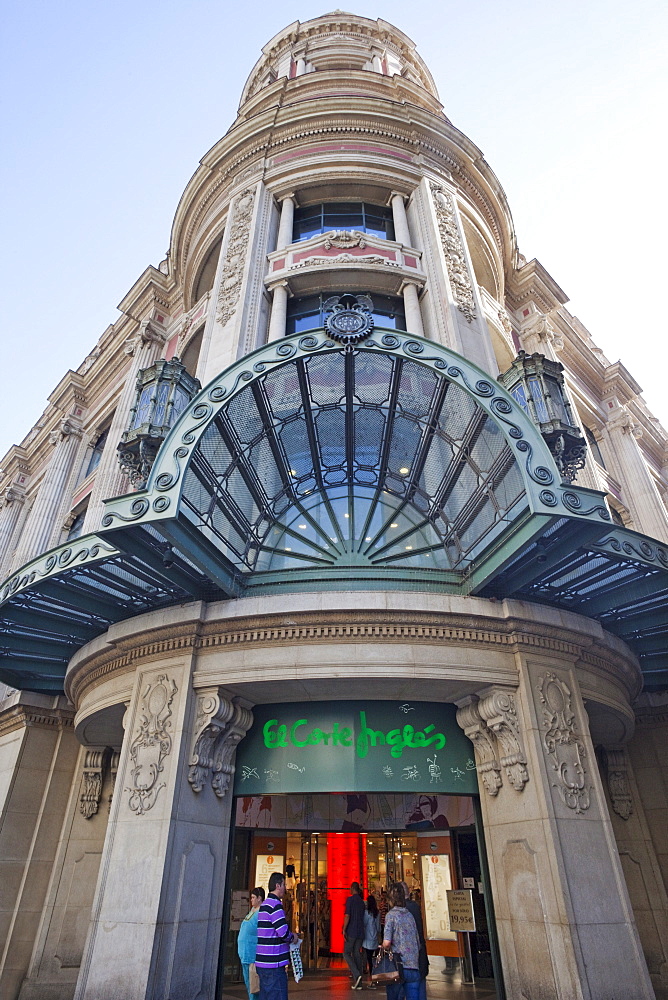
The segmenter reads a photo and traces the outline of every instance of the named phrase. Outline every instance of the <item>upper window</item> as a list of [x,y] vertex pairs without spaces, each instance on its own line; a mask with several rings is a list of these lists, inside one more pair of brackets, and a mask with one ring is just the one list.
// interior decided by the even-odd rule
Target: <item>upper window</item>
[[71,541],[81,536],[87,511],[87,506],[82,510],[76,514],[70,526],[66,537],[66,541]]
[[[344,293],[330,291],[317,295],[289,299],[286,327],[286,335],[323,327],[326,316],[323,306],[327,299]],[[377,327],[406,330],[406,324],[402,298],[373,293],[370,297],[372,301],[371,314]]]
[[592,430],[584,424],[583,429],[586,440],[593,457],[596,462],[604,469],[606,468],[604,460],[597,440]]
[[333,230],[356,230],[384,239],[395,240],[392,212],[390,208],[362,202],[333,202],[313,205],[295,209],[294,220],[293,241],[297,242]]
[[105,445],[109,434],[109,429],[107,429],[98,437],[93,446],[93,449],[88,464],[85,475],[86,477],[96,470],[100,463]]

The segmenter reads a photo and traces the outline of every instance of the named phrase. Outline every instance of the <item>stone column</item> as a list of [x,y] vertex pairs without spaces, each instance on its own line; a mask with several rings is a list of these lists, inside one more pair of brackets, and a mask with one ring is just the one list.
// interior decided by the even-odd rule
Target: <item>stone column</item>
[[424,336],[423,324],[418,294],[418,286],[415,282],[405,281],[402,286],[401,291],[403,295],[407,331],[418,336]]
[[392,192],[391,197],[391,205],[393,217],[395,236],[395,240],[405,246],[412,246],[405,206],[404,196],[396,192]]
[[86,949],[74,1000],[164,1000],[168,997],[214,1000],[232,805],[231,786],[235,748],[253,721],[251,713],[235,701],[226,700],[216,688],[195,693],[191,685],[193,658],[163,664],[151,661],[138,671],[126,717],[127,724]]
[[[602,775],[611,809],[610,814],[618,850],[650,975],[655,986],[666,989],[668,985],[668,897],[662,876],[660,863],[652,837],[627,745],[611,744],[602,749]],[[656,794],[656,785],[652,790],[652,798],[658,802],[665,801],[665,797]]]
[[615,843],[574,669],[552,668],[550,661],[537,659],[521,663],[519,689],[493,686],[459,702],[458,721],[474,745],[481,788],[481,802],[498,934],[507,996],[558,1000],[652,1000],[653,993]]
[[56,544],[58,540],[54,535],[59,526],[56,522],[64,490],[70,477],[79,448],[82,431],[79,419],[68,416],[61,420],[58,426],[50,433],[50,442],[53,446],[53,452],[22,534],[13,562],[13,568],[16,569]]
[[281,210],[278,234],[276,245],[276,249],[279,250],[291,245],[293,241],[293,229],[295,202],[293,193],[289,193],[281,199]]
[[284,281],[273,286],[272,291],[273,295],[269,326],[267,337],[267,343],[283,338],[286,332],[287,305],[289,294],[288,283]]
[[73,730],[73,710],[67,708],[67,699],[24,692],[14,692],[7,700],[0,716],[0,889],[0,996],[5,1000],[16,1000],[29,967],[62,830],[79,749]]
[[17,528],[25,498],[25,494],[12,486],[7,486],[0,494],[0,579],[4,579],[7,574],[3,570],[4,565],[11,550],[11,545]]
[[668,513],[638,443],[644,429],[634,420],[628,408],[624,405],[617,405],[611,412],[605,427],[610,448],[614,454],[617,476],[623,488],[623,498],[633,517],[633,526],[636,530],[668,543]]
[[124,350],[132,359],[118,400],[101,460],[96,472],[94,485],[90,497],[83,529],[84,533],[95,531],[99,528],[104,513],[103,500],[129,492],[129,483],[119,468],[117,446],[123,433],[127,428],[130,412],[136,397],[136,381],[140,370],[151,366],[161,357],[166,340],[165,334],[146,319],[134,335],[127,339]]

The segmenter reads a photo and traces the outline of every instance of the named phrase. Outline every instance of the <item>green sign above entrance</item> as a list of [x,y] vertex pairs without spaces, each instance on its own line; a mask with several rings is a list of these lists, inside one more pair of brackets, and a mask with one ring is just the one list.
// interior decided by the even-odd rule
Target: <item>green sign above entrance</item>
[[244,796],[298,792],[409,792],[413,790],[429,790],[434,793],[477,794],[478,790],[472,744],[457,725],[454,705],[422,702],[376,702],[342,701],[257,706],[254,710],[254,724],[236,752],[235,794]]

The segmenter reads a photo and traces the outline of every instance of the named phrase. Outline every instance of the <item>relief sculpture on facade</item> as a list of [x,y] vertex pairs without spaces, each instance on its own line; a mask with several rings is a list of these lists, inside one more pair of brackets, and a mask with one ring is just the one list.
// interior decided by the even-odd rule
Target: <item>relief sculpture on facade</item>
[[161,789],[165,787],[165,782],[158,784],[159,778],[164,769],[164,759],[172,750],[172,739],[170,733],[171,704],[178,689],[175,683],[163,674],[146,686],[143,696],[140,711],[139,731],[133,740],[130,750],[132,787],[125,789],[131,792],[128,802],[130,809],[138,815],[142,815],[154,806]]
[[457,224],[452,197],[438,184],[430,182],[438,227],[449,277],[458,309],[470,324],[476,317],[473,287],[463,245]]
[[229,238],[218,297],[217,320],[221,325],[225,325],[233,315],[240,294],[246,257],[250,236],[250,231],[255,195],[253,189],[246,189],[241,193],[236,202]]
[[590,807],[590,790],[586,783],[586,773],[583,761],[587,754],[583,742],[576,731],[575,716],[571,706],[572,696],[570,688],[551,671],[539,678],[537,686],[540,700],[543,705],[543,725],[546,731],[542,738],[548,761],[556,773],[558,780],[555,785],[564,804],[579,815]]

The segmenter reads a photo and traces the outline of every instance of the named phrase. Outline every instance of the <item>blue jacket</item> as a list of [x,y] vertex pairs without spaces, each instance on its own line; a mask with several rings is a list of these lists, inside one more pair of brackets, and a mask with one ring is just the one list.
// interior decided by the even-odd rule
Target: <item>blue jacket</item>
[[258,927],[259,909],[257,910],[251,910],[242,922],[239,930],[237,946],[240,960],[242,964],[251,964],[255,962],[258,936]]

